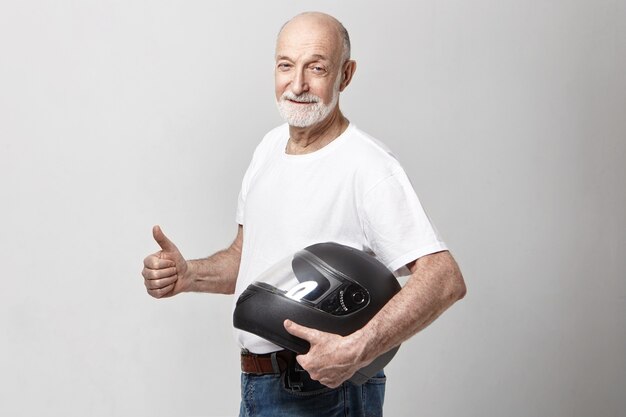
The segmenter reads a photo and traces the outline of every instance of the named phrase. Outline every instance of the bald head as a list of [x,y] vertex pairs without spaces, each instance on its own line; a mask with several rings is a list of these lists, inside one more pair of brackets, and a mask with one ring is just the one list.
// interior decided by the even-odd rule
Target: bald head
[[342,63],[350,59],[351,47],[349,35],[342,23],[332,16],[319,12],[304,12],[294,17],[282,26],[278,34],[277,44],[281,41],[281,37],[285,35],[288,36],[296,31],[309,31],[313,30],[321,32],[340,48],[340,60]]

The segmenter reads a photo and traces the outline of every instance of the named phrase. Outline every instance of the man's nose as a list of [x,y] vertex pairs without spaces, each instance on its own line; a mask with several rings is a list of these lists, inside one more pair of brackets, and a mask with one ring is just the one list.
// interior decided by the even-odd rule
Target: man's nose
[[296,71],[292,80],[291,85],[291,90],[295,95],[299,95],[303,93],[308,91],[309,89],[308,83],[304,74],[303,71]]

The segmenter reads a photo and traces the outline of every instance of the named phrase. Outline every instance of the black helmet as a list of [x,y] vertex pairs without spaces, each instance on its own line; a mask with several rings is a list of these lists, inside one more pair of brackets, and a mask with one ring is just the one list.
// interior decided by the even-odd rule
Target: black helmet
[[[300,354],[306,353],[310,347],[308,342],[287,332],[283,325],[285,319],[289,319],[299,324],[323,331],[346,336],[362,328],[401,288],[393,274],[381,263],[372,256],[350,247],[330,242],[309,246],[277,264],[263,274],[240,295],[234,311],[233,323],[236,328],[255,334],[280,346]],[[380,370],[393,358],[399,346],[376,358],[370,365],[357,371],[350,381],[357,384],[362,384]]]

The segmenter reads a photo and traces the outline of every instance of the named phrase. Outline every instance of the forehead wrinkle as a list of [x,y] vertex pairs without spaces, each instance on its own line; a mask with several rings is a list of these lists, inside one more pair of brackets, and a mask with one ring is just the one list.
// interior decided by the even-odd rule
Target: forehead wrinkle
[[302,56],[297,57],[299,58],[294,58],[288,55],[282,54],[280,54],[276,56],[276,60],[281,60],[296,61],[300,59],[302,59],[308,62],[321,61],[327,62],[331,62],[330,58],[324,55],[318,54],[305,55],[304,57]]
[[330,45],[324,42],[317,41],[300,43],[298,42],[282,42],[277,45],[276,52],[276,59],[284,58],[294,62],[300,60],[311,61],[318,60],[330,63],[334,62],[334,48]]

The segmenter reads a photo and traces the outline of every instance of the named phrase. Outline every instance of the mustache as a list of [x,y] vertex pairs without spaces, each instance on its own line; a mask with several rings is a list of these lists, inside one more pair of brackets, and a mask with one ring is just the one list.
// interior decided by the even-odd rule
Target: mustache
[[304,93],[297,95],[290,91],[285,91],[281,97],[281,101],[289,100],[301,103],[317,103],[321,101],[321,98],[313,94],[308,93]]

